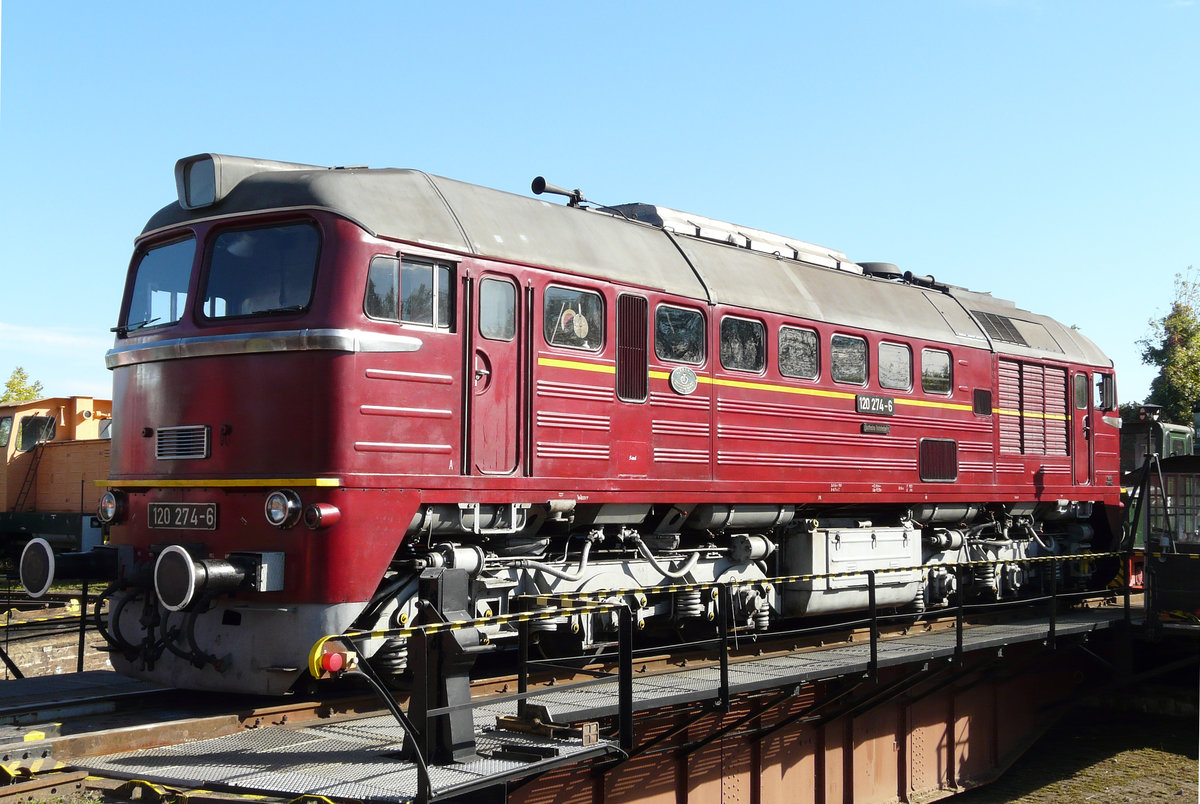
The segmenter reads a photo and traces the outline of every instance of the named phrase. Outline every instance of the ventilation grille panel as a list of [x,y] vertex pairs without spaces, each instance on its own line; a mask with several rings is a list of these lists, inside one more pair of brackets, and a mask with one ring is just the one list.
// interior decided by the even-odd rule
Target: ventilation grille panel
[[928,482],[952,482],[957,480],[958,472],[957,444],[954,440],[931,439],[924,439],[920,441],[919,452],[919,468],[921,480]]
[[645,298],[623,294],[618,297],[617,364],[617,397],[624,401],[641,402],[647,400],[648,388],[648,302]]
[[993,340],[1023,346],[1029,346],[1028,342],[1015,325],[1012,319],[1001,315],[979,311],[972,311],[982,325],[984,329]]
[[210,428],[205,425],[158,428],[156,435],[156,458],[173,460],[184,459],[203,459],[209,457],[210,445]]

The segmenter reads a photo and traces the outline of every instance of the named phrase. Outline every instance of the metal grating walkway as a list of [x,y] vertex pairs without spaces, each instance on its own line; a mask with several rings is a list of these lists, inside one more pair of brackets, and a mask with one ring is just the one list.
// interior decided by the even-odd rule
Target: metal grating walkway
[[[187,789],[214,789],[291,797],[305,794],[370,801],[411,802],[417,794],[417,767],[399,758],[403,732],[390,716],[375,716],[364,719],[301,729],[271,727],[181,745],[89,758],[78,763],[92,773],[118,778],[150,780]],[[584,748],[580,740],[551,739],[494,730],[497,715],[514,715],[514,702],[477,706],[473,714],[479,750],[484,755],[501,746],[529,746],[557,751],[558,756],[530,763],[488,758],[429,769],[435,798],[476,789],[615,751],[610,741]],[[869,668],[870,644],[842,644],[793,654],[735,661],[729,667],[730,695],[745,693],[866,672]],[[634,709],[642,711],[712,699],[721,691],[718,667],[701,667],[633,679]],[[529,703],[545,706],[556,723],[575,723],[617,715],[617,679],[581,688],[553,690],[533,696]],[[908,634],[879,641],[877,656],[879,667],[898,666],[955,656],[955,631]],[[962,634],[964,653],[1044,640],[1049,636],[1046,619],[967,627]],[[1057,616],[1055,638],[1076,637],[1123,622],[1124,612],[1119,608],[1072,610]]]
[[[412,802],[418,788],[417,766],[398,757],[403,730],[388,714],[348,722],[295,730],[278,727],[256,729],[233,735],[160,748],[116,754],[80,762],[89,772],[117,778],[142,779],[181,788],[251,792],[289,797],[305,794],[370,801]],[[579,740],[553,740],[531,736],[492,731],[478,735],[478,750],[485,754],[502,746],[558,749],[559,756],[531,763],[482,757],[463,764],[429,767],[434,795],[445,796],[519,777],[613,751],[611,742],[584,748]]]

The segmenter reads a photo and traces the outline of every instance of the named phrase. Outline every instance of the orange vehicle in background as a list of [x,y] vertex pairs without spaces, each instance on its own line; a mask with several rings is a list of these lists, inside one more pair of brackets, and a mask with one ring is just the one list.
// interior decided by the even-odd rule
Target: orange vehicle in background
[[5,553],[15,556],[29,539],[39,537],[62,549],[86,550],[103,542],[103,527],[95,515],[96,482],[108,478],[110,455],[111,400],[80,396],[39,399],[0,405],[0,500],[0,535]]

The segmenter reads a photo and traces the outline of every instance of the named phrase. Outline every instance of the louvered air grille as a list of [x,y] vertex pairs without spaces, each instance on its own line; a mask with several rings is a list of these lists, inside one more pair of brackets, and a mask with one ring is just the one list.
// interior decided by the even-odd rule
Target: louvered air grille
[[924,439],[920,441],[919,454],[919,465],[921,481],[956,481],[958,474],[957,445],[954,440],[930,439]]
[[1024,346],[1029,346],[1027,341],[1018,330],[1012,320],[1008,317],[996,314],[978,311],[974,311],[974,314],[990,337],[994,340]]
[[204,425],[158,428],[156,435],[156,459],[201,459],[209,457],[210,437],[209,427]]
[[617,395],[621,400],[638,402],[647,400],[648,386],[648,301],[644,298],[623,294],[618,297],[618,316]]

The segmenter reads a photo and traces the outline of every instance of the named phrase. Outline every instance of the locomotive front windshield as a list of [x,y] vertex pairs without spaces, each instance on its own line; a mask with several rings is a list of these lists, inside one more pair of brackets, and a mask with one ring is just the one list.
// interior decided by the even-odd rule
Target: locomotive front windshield
[[247,229],[226,231],[217,235],[213,242],[203,297],[202,314],[209,319],[216,319],[304,311],[311,302],[321,238],[314,224],[292,223]]
[[195,252],[195,239],[189,238],[149,249],[138,262],[130,302],[125,319],[121,322],[120,333],[124,334],[147,327],[168,325],[180,320],[187,302],[189,285]]

